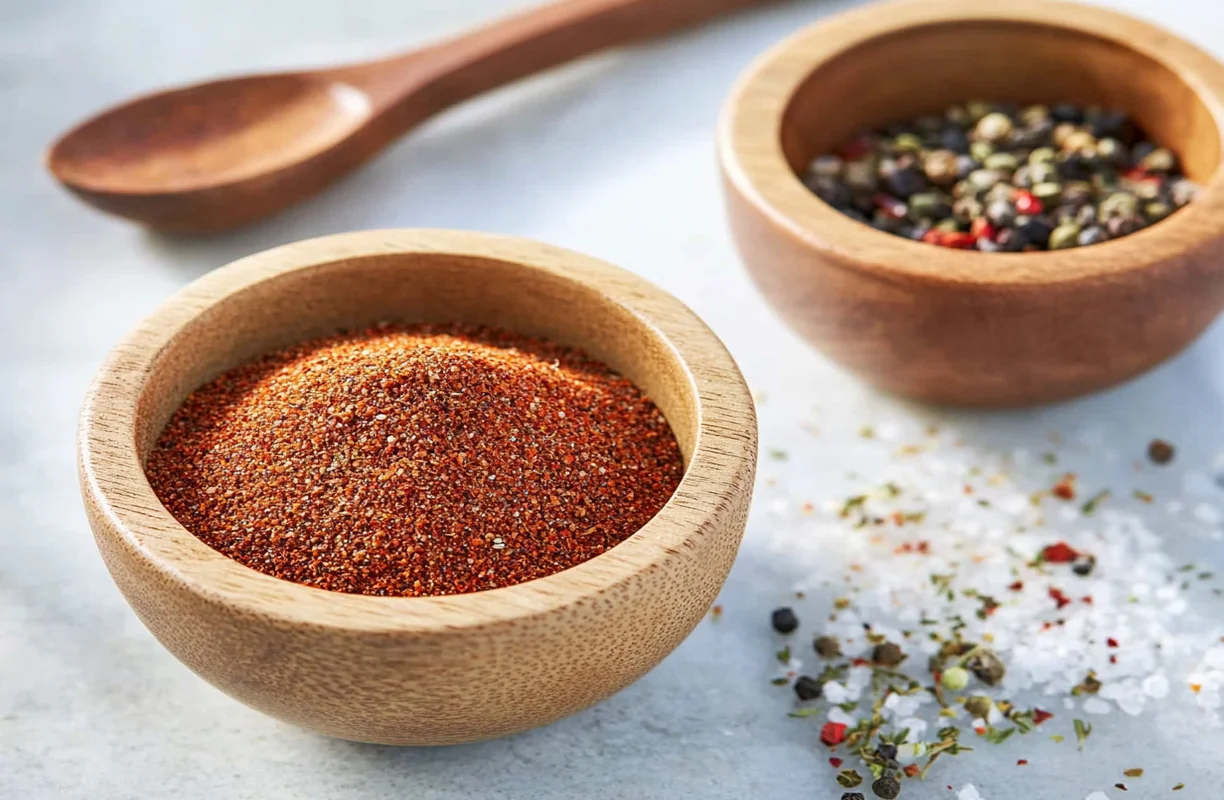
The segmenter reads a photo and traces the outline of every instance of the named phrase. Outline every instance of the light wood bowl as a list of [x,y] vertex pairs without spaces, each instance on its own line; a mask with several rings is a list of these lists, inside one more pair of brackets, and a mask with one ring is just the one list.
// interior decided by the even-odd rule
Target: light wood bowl
[[[86,397],[79,430],[79,472],[86,510],[102,555],[120,590],[149,630],[190,669],[235,699],[279,719],[342,738],[391,744],[436,745],[494,737],[549,723],[606,697],[644,674],[677,646],[709,610],[731,566],[745,526],[755,468],[756,428],[752,399],[735,364],[716,336],[679,301],[637,276],[583,255],[530,241],[464,232],[406,231],[359,232],[296,243],[245,258],[197,280],[153,313],[111,352]],[[434,598],[384,598],[323,591],[260,574],[209,548],[177,523],[159,502],[145,478],[142,465],[167,419],[190,391],[229,368],[294,341],[383,320],[480,322],[582,348],[636,382],[664,410],[685,455],[685,477],[666,507],[635,535],[602,556],[547,578],[492,591]]]
[[[769,51],[742,77],[724,109],[718,137],[731,225],[744,261],[761,290],[791,326],[829,357],[883,389],[926,401],[987,406],[1021,405],[1068,398],[1136,376],[1186,347],[1224,308],[1224,188],[1220,146],[1224,129],[1224,66],[1190,44],[1144,22],[1099,8],[1042,0],[908,0],[871,5],[802,31]],[[814,156],[830,151],[861,129],[903,120],[975,98],[1033,103],[1073,102],[1118,108],[1130,113],[1153,139],[1177,151],[1189,177],[1204,186],[1196,202],[1149,229],[1103,244],[1056,252],[1000,254],[948,250],[885,234],[847,218],[809,192],[796,176]]]

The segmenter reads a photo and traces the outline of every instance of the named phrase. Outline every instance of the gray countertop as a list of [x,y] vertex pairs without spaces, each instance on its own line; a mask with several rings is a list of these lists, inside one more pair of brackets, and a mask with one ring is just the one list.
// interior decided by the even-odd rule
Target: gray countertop
[[[600,57],[470,104],[426,126],[332,191],[259,227],[207,240],[168,239],[102,216],[75,202],[41,172],[40,151],[55,134],[87,112],[143,90],[225,73],[364,58],[446,35],[527,3],[516,0],[349,0],[345,3],[251,0],[13,0],[0,4],[0,97],[8,111],[0,139],[0,197],[5,249],[0,265],[0,786],[0,798],[357,798],[566,797],[823,798],[836,796],[810,724],[786,718],[789,700],[770,684],[774,643],[765,621],[795,577],[765,545],[773,520],[758,502],[740,559],[723,594],[724,618],[703,624],[667,661],[626,691],[557,725],[504,740],[444,749],[397,749],[330,740],[271,720],[225,697],[181,666],[145,631],[114,588],[94,547],[78,498],[73,457],[74,419],[88,380],[108,347],[143,315],[187,281],[236,257],[297,239],[350,229],[411,226],[473,228],[535,237],[593,254],[646,275],[687,302],[723,336],[752,384],[769,395],[761,405],[762,445],[792,448],[786,482],[817,497],[860,457],[851,437],[797,437],[797,419],[814,413],[821,427],[849,429],[880,414],[928,415],[868,390],[803,345],[773,317],[741,271],[724,223],[712,145],[713,123],[729,84],[758,51],[800,26],[854,4],[845,0],[803,0],[747,15],[662,43]],[[1190,785],[1183,797],[1215,797],[1224,732],[1194,718],[1113,716],[1099,720],[1091,753],[1034,747],[1034,769],[1017,774],[1014,748],[948,764],[910,798],[955,797],[944,785],[974,782],[987,800],[1032,797],[1075,800],[1102,788],[1112,797],[1164,797],[1178,779]],[[1179,358],[1119,390],[1055,408],[1005,414],[943,414],[942,418],[995,441],[1022,442],[1059,430],[1095,427],[1099,436],[1139,440],[1157,433],[1182,445],[1179,460],[1206,470],[1224,443],[1224,327],[1217,325]],[[1112,4],[1151,18],[1224,56],[1224,19],[1215,0],[1118,0]],[[1112,790],[1119,768],[1140,760],[1152,776],[1123,795]],[[1198,542],[1195,558],[1219,565],[1221,552],[1204,552]],[[785,472],[777,463],[763,463],[764,479]]]

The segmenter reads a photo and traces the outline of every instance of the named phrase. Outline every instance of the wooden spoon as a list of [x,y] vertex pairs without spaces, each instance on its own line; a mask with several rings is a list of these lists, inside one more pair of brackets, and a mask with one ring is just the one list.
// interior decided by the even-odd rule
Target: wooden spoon
[[105,111],[66,133],[50,149],[45,162],[57,180],[98,209],[162,229],[186,232],[216,231],[249,223],[313,195],[431,115],[488,90],[603,49],[671,32],[743,7],[761,5],[772,0],[567,0],[514,16],[465,36],[388,59],[337,68],[232,78],[149,95]]

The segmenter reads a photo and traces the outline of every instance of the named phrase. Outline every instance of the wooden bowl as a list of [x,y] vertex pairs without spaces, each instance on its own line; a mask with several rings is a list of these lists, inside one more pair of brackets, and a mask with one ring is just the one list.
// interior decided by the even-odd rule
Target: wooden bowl
[[[1183,40],[1138,20],[1099,8],[1042,0],[909,0],[868,6],[807,29],[770,50],[742,77],[724,109],[718,140],[731,225],[742,256],[758,286],[791,326],[829,357],[882,388],[924,401],[1003,407],[1056,400],[1096,390],[1139,374],[1183,349],[1224,309],[1224,175],[1220,169],[1224,106],[1224,66]],[[1186,174],[1204,188],[1195,202],[1148,229],[1107,243],[1057,252],[992,254],[939,248],[886,234],[844,216],[809,192],[796,177],[816,155],[831,151],[858,131],[936,111],[974,98],[1032,103],[1098,104],[1128,111],[1153,139],[1180,154]]]
[[[325,237],[273,249],[235,262],[196,281],[153,313],[111,352],[86,397],[79,430],[79,472],[86,508],[102,556],[122,593],[151,632],[190,669],[235,699],[280,719],[340,738],[391,744],[447,744],[498,736],[549,723],[606,697],[644,674],[677,646],[709,610],[730,568],[745,526],[755,468],[756,428],[752,400],[736,365],[715,335],[679,301],[639,277],[586,256],[523,240],[460,231],[375,231]],[[146,480],[142,465],[167,419],[190,391],[229,368],[292,342],[383,320],[485,323],[585,349],[637,383],[664,410],[685,455],[686,471],[678,490],[660,513],[632,537],[603,555],[547,578],[496,590],[433,598],[387,598],[327,592],[263,575],[211,549],[183,528],[160,503]]]

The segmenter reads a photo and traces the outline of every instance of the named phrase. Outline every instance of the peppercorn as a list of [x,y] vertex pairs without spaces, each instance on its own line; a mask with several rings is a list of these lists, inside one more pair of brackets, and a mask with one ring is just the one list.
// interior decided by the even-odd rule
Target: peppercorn
[[1074,247],[1078,242],[1078,238],[1081,231],[1079,226],[1073,222],[1069,222],[1060,225],[1051,232],[1049,239],[1049,249],[1053,250]]
[[819,698],[822,693],[822,684],[815,678],[806,675],[802,675],[797,678],[793,686],[793,690],[800,701],[807,701]]
[[1165,465],[1169,463],[1173,460],[1175,454],[1175,450],[1173,445],[1166,441],[1161,439],[1153,439],[1148,446],[1147,453],[1149,460],[1158,465]]
[[1077,575],[1084,577],[1088,576],[1094,571],[1096,562],[1095,557],[1085,554],[1077,557],[1072,564],[1072,571]]
[[898,753],[897,745],[891,743],[880,743],[876,749],[877,755],[884,760],[896,760]]
[[907,658],[899,646],[890,642],[885,642],[875,646],[872,651],[871,660],[875,663],[887,667],[893,667],[898,665]]
[[781,634],[789,634],[794,632],[799,626],[799,620],[791,607],[780,607],[772,612],[771,619],[771,623],[774,630]]
[[964,706],[967,712],[975,719],[987,719],[994,706],[993,701],[989,697],[981,695],[975,695],[966,700]]
[[895,778],[889,775],[884,775],[874,781],[871,786],[873,792],[876,796],[885,800],[893,800],[898,797],[901,791],[901,787],[899,781]]
[[858,792],[844,792],[839,800],[865,800],[864,795]]
[[831,636],[824,635],[817,637],[814,641],[814,650],[821,658],[828,659],[839,657],[841,653],[840,645],[838,639]]
[[996,655],[991,651],[984,648],[978,648],[970,659],[966,666],[984,683],[989,686],[995,686],[1005,676],[1005,667]]
[[942,686],[950,691],[958,692],[962,690],[967,686],[969,679],[969,675],[968,671],[960,667],[950,667],[942,672],[940,677]]

